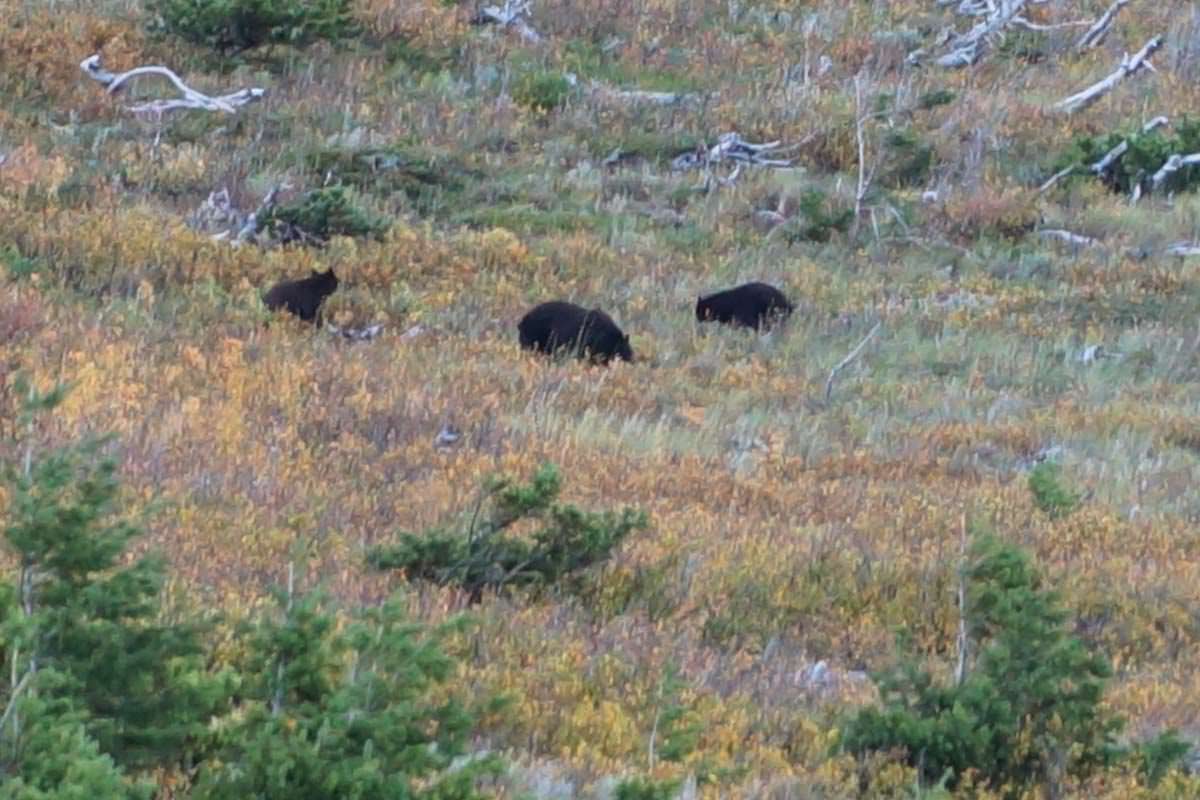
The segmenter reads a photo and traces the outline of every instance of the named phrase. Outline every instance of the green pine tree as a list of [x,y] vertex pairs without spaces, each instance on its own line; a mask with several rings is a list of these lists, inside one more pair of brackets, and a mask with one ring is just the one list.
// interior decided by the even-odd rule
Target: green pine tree
[[87,733],[86,714],[75,707],[62,689],[65,681],[53,668],[44,667],[35,672],[27,671],[16,686],[6,687],[7,704],[0,720],[0,800],[58,800],[62,798],[87,798],[91,800],[149,800],[153,795],[153,786],[129,781],[108,755],[101,754],[97,742]]
[[964,671],[955,682],[943,683],[909,659],[877,677],[883,706],[864,709],[851,718],[842,736],[842,745],[853,753],[902,749],[924,780],[933,783],[948,775],[951,787],[969,769],[975,769],[993,786],[1015,796],[1031,785],[1041,785],[1055,797],[1068,776],[1084,776],[1120,755],[1114,741],[1122,722],[1101,707],[1102,692],[1111,671],[1104,656],[1088,652],[1082,642],[1064,629],[1067,616],[1056,593],[1045,588],[1027,553],[986,534],[976,540],[964,577],[968,587],[965,613],[972,657],[964,660]]
[[1,646],[10,675],[32,675],[52,669],[58,677],[52,682],[36,679],[37,692],[48,709],[65,704],[78,711],[78,719],[103,752],[124,768],[138,769],[161,765],[183,765],[224,695],[221,682],[205,672],[200,630],[193,624],[166,624],[159,622],[159,597],[165,574],[162,560],[147,556],[122,566],[123,553],[141,530],[119,514],[116,464],[101,452],[107,440],[95,437],[40,454],[35,452],[32,435],[34,417],[56,406],[65,393],[62,388],[40,395],[26,383],[18,381],[18,391],[25,396],[22,416],[29,433],[20,464],[7,466],[3,475],[10,501],[3,524],[3,540],[16,562]]
[[427,637],[420,627],[407,621],[397,600],[362,613],[350,624],[341,627],[319,593],[297,595],[289,578],[289,589],[278,594],[281,609],[277,617],[261,620],[251,634],[252,654],[246,668],[246,692],[237,723],[225,729],[219,757],[203,768],[194,796],[202,800],[240,800],[249,796],[265,800],[322,800],[329,798],[440,800],[471,800],[479,796],[474,787],[479,777],[496,769],[496,761],[483,757],[451,769],[454,760],[464,755],[474,718],[457,702],[431,699],[430,689],[450,678],[454,662],[439,649],[441,631]]

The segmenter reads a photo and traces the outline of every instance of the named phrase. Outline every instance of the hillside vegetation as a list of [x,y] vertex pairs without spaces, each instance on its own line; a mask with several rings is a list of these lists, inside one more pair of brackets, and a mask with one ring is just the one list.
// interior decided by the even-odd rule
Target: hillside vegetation
[[[26,455],[111,433],[121,512],[145,528],[125,557],[163,556],[162,618],[203,618],[201,671],[220,676],[271,640],[272,586],[322,587],[332,611],[312,617],[349,637],[313,663],[321,675],[356,675],[359,655],[383,674],[394,655],[353,641],[359,613],[387,632],[395,613],[435,630],[449,660],[425,653],[404,704],[465,697],[477,715],[437,732],[504,763],[478,784],[488,797],[755,797],[1194,797],[1200,784],[1179,765],[1103,755],[1173,731],[1200,740],[1200,316],[1200,203],[1191,165],[1151,182],[1169,155],[1199,151],[1200,6],[1132,1],[1096,48],[1075,43],[1110,2],[1031,3],[964,67],[938,66],[947,27],[961,33],[987,20],[987,4],[827,0],[535,0],[525,21],[541,40],[474,19],[477,7],[448,0],[256,3],[259,8],[322,7],[321,25],[286,19],[265,40],[207,23],[201,12],[238,3],[194,0],[0,0],[0,461],[17,473]],[[1078,670],[1079,710],[1013,745],[1026,756],[942,778],[904,747],[873,747],[858,712],[907,694],[876,674],[906,663],[940,687],[953,681],[962,636],[1021,651],[1005,626],[1022,617],[1055,666]],[[557,550],[544,579],[512,580],[537,545],[513,544],[512,576],[476,569],[471,585],[380,568],[376,554],[410,532],[472,535],[494,475],[510,476],[552,541],[597,548],[569,566]],[[605,309],[630,336],[637,360],[605,367],[522,352],[515,323],[530,305],[554,298]],[[754,279],[779,285],[797,307],[788,323],[762,335],[694,322],[696,296]],[[108,71],[163,64],[206,95],[262,87],[265,96],[234,111],[132,112],[128,106],[179,95],[164,79],[139,79],[114,96],[78,66],[96,52]],[[383,326],[379,337],[357,342],[263,308],[260,294],[276,281],[331,268],[341,281],[323,313],[337,327]],[[753,143],[777,141],[790,165],[673,169],[672,160],[732,132]],[[248,795],[244,784],[211,782],[181,766],[121,765],[164,797]],[[258,242],[217,239],[210,195],[221,190],[245,214],[279,189]],[[1151,63],[1074,114],[1053,106],[1105,77],[1157,34],[1164,38]],[[1026,599],[962,626],[968,575]],[[0,714],[15,695],[21,649],[0,638]],[[1024,700],[1032,661],[980,655]],[[28,414],[24,378],[43,392],[62,382],[71,387],[50,414]],[[1128,160],[1098,179],[1086,168],[1129,138]],[[9,547],[3,564],[13,587],[26,557]],[[494,518],[491,529],[529,535],[533,523]],[[305,617],[294,625],[315,641],[334,634]],[[13,482],[0,495],[6,521],[18,513]]]

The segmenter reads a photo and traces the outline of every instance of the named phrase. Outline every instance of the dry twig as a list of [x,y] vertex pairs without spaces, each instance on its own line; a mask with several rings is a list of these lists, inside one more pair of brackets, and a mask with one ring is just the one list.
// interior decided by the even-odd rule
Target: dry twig
[[825,399],[827,403],[831,396],[834,380],[838,374],[855,360],[881,327],[882,319],[874,325],[870,331],[848,355],[832,369],[827,379],[825,387]]

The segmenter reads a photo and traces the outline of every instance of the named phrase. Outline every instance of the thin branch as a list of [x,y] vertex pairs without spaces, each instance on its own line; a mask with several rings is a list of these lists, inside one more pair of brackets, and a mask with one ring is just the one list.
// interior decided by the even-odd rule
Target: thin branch
[[12,690],[9,701],[2,716],[0,716],[0,730],[2,730],[7,723],[9,719],[14,713],[19,699],[22,693],[26,688],[35,674],[35,670],[31,668],[25,672],[21,679]]
[[100,54],[95,54],[80,62],[80,68],[90,77],[105,86],[110,94],[116,94],[128,83],[137,78],[154,75],[165,78],[181,93],[181,98],[155,100],[130,106],[128,110],[135,113],[151,112],[159,115],[179,109],[197,109],[234,114],[243,106],[262,99],[267,90],[259,88],[248,88],[220,96],[210,96],[189,87],[175,72],[164,66],[141,66],[116,75],[102,68]]
[[1046,32],[1071,27],[1078,27],[1092,24],[1085,20],[1046,24],[1035,23],[1022,16],[1017,16],[1012,19],[1011,24],[1034,32]]
[[839,373],[854,361],[881,327],[882,319],[874,325],[870,331],[858,345],[838,364],[832,369],[827,379],[825,387],[825,400],[828,402],[831,396],[834,380]]
[[866,195],[869,181],[866,175],[865,148],[865,140],[864,129],[866,120],[862,115],[862,81],[860,72],[854,79],[856,114],[856,138],[858,161],[858,169],[854,213],[855,224],[856,226],[861,212],[862,202]]
[[[283,657],[279,659],[276,672],[276,684],[271,703],[271,714],[276,717],[283,709],[284,697],[284,677],[286,666],[286,661]],[[294,608],[295,577],[295,561],[289,561],[288,567],[287,590],[287,599],[285,615],[289,622]]]
[[955,673],[955,686],[961,686],[965,681],[968,658],[969,644],[968,629],[966,619],[967,614],[966,603],[966,513],[960,516],[960,559],[958,572],[957,605],[959,618],[956,645],[958,653],[957,666]]
[[1121,81],[1145,68],[1154,69],[1148,58],[1163,45],[1163,36],[1159,35],[1152,38],[1136,53],[1132,57],[1125,55],[1117,69],[1107,77],[1087,88],[1055,104],[1054,109],[1070,114],[1084,109],[1115,88]]
[[1043,193],[1047,191],[1055,185],[1058,181],[1074,172],[1077,165],[1069,165],[1053,175],[1038,187],[1038,192]]

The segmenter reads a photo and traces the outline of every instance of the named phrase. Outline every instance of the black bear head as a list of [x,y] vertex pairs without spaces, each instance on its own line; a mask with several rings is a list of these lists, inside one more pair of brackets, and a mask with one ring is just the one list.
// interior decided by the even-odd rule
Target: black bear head
[[625,361],[632,362],[634,357],[628,334],[623,334],[620,342],[616,350],[616,355]]
[[315,270],[311,270],[311,278],[318,279],[316,282],[323,293],[327,295],[335,291],[339,284],[339,281],[332,267],[323,272]]

